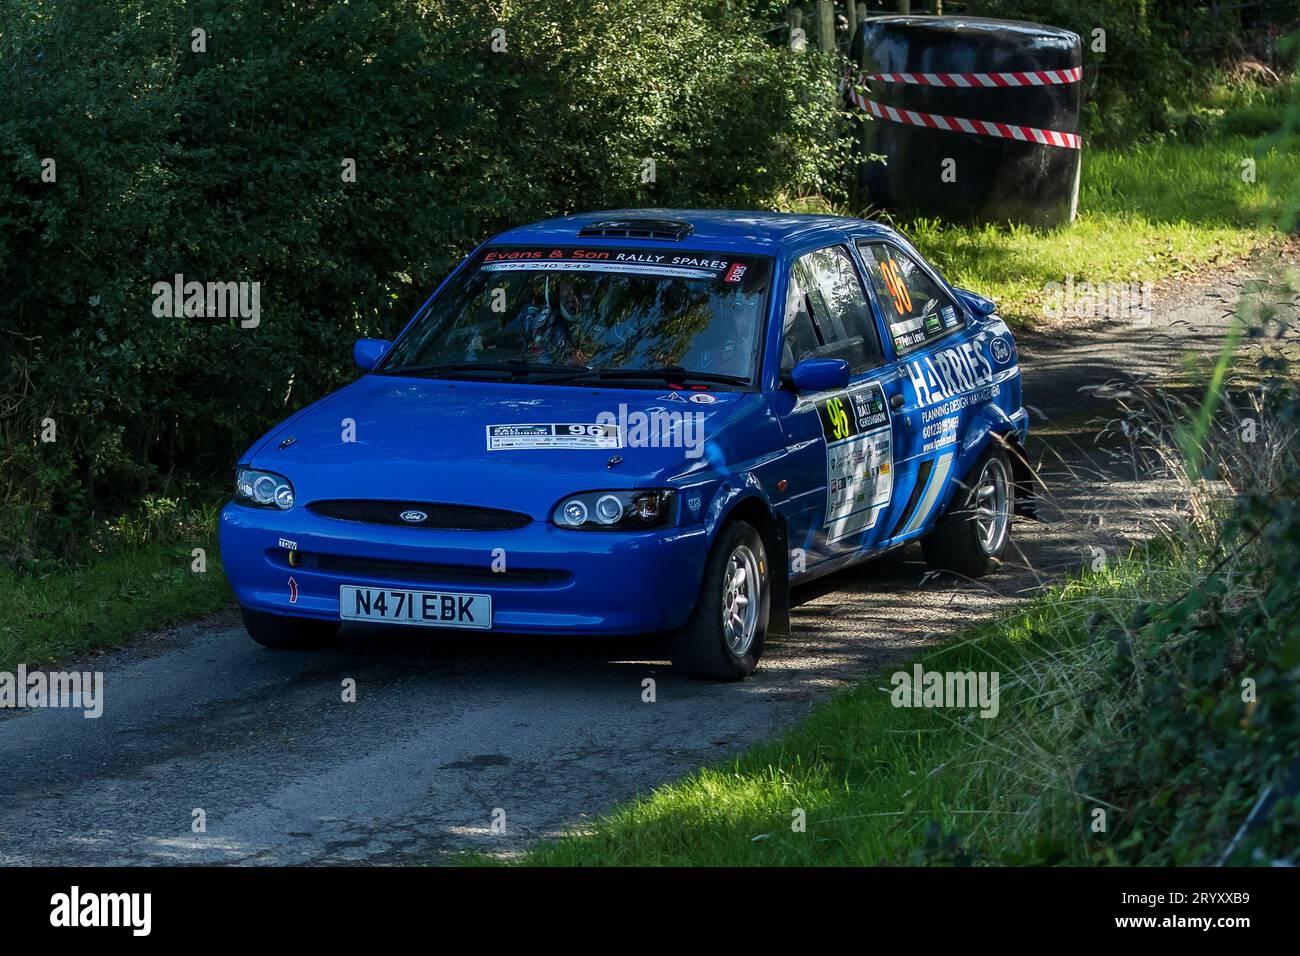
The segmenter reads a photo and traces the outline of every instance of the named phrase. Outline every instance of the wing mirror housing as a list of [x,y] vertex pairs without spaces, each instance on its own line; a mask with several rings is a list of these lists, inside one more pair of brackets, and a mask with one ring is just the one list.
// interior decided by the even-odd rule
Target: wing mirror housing
[[390,340],[363,338],[356,341],[353,351],[354,362],[361,370],[368,371],[372,369],[386,353],[392,344]]
[[800,392],[813,392],[843,389],[847,387],[850,377],[850,366],[846,360],[831,358],[809,358],[798,363],[793,369],[791,377],[796,390]]
[[995,302],[970,290],[957,288],[954,291],[961,302],[977,316],[989,316],[996,312],[997,307]]

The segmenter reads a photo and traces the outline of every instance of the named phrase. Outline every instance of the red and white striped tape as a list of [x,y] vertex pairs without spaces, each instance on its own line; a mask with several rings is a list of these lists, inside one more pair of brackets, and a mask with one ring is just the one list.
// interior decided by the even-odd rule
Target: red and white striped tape
[[[862,110],[880,119],[942,130],[1003,138],[1062,148],[1081,149],[1081,137],[1075,133],[900,109],[882,104],[867,98],[850,85],[847,91],[849,99]],[[907,73],[877,74],[859,77],[858,83],[869,81],[962,88],[984,88],[1067,84],[1081,81],[1082,71],[1081,67],[1067,70],[1006,73]]]
[[892,83],[900,83],[955,88],[982,88],[1057,85],[1079,82],[1082,77],[1082,67],[1076,67],[1067,70],[985,73],[884,73],[865,76],[861,79]]

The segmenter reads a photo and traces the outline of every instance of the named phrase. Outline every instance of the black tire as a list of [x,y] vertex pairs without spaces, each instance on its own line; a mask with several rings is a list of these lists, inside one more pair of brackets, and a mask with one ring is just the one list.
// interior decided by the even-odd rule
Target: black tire
[[[696,678],[720,681],[739,681],[753,672],[762,654],[769,619],[771,598],[770,568],[761,537],[750,524],[737,520],[724,526],[708,558],[697,602],[686,625],[671,641],[671,659],[675,670]],[[738,647],[729,642],[724,622],[725,594],[733,577],[728,574],[733,562],[739,567],[756,566],[759,592],[749,642],[737,641]],[[749,633],[747,610],[742,613],[739,631]],[[745,609],[749,607],[750,595],[746,595]]]
[[[1011,521],[1014,510],[1015,487],[1010,459],[1001,447],[994,443],[983,453],[962,481],[950,508],[938,521],[934,529],[922,539],[922,548],[927,563],[933,568],[951,571],[972,578],[983,576],[999,568],[1010,541]],[[1005,523],[1000,534],[985,533],[987,526],[981,527],[981,518],[987,522],[990,516],[979,510],[981,489],[988,489],[990,473],[987,469],[992,469],[992,475],[1005,489],[994,507],[987,510],[1003,513]]]
[[305,649],[328,644],[336,638],[340,629],[340,622],[277,615],[241,608],[241,613],[244,627],[253,640],[264,647],[276,649]]

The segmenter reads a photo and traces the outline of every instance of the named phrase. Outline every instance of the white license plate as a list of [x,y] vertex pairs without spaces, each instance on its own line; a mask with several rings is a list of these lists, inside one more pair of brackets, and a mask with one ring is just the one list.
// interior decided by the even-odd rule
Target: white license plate
[[492,617],[491,599],[489,595],[358,587],[344,585],[340,587],[340,617],[345,620],[367,621],[420,626],[489,629]]

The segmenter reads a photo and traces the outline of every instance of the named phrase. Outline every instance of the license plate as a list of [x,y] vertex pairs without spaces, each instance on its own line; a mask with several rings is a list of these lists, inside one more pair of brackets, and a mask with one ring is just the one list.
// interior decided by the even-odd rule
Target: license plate
[[358,587],[345,585],[340,587],[340,617],[344,620],[366,621],[419,626],[487,629],[491,627],[491,599],[489,595]]

